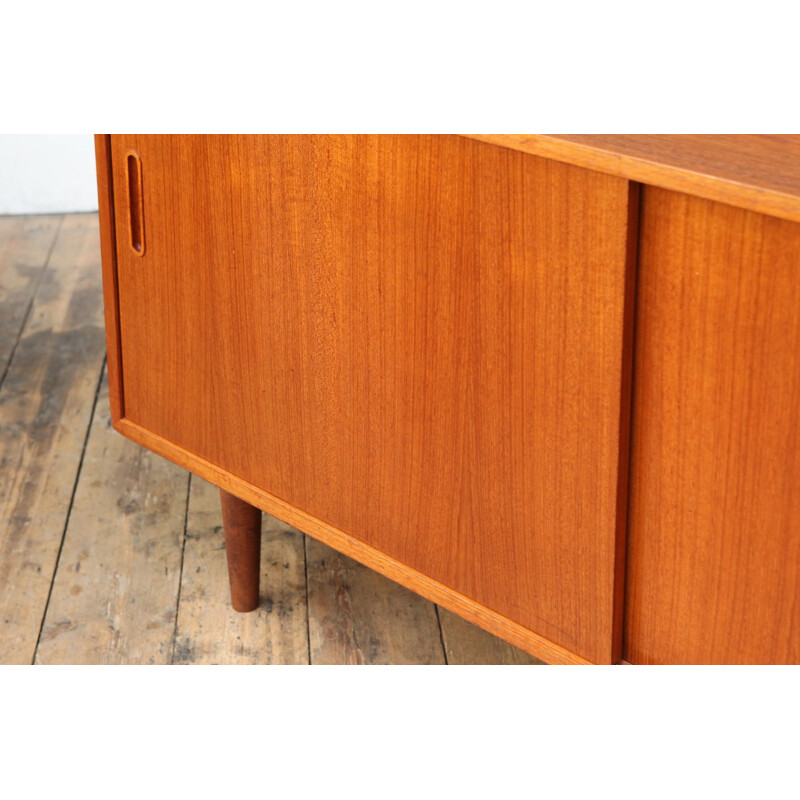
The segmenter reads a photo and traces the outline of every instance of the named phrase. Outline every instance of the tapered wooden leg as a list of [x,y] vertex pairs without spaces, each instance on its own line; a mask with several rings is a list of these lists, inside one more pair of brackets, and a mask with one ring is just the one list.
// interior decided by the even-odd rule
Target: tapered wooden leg
[[261,510],[221,489],[220,492],[230,585],[232,606],[236,611],[248,612],[257,608],[259,604],[259,587],[261,540]]

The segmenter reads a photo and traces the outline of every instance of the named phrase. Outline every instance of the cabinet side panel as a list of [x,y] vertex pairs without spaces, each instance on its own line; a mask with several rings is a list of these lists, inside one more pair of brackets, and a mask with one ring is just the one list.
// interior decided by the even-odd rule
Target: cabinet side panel
[[124,397],[122,385],[121,346],[119,323],[115,222],[110,135],[96,134],[95,145],[98,191],[99,215],[107,357],[110,408],[113,422],[118,422],[124,415]]
[[[118,229],[127,417],[136,424],[439,583],[591,661],[608,662],[617,656],[614,647],[618,482],[630,188],[626,181],[456,136],[279,136],[179,137],[128,136],[113,138],[114,160],[132,150],[141,157],[147,249],[143,257],[132,252],[122,223]],[[124,218],[126,199],[117,194],[119,217]]]
[[797,663],[800,658],[800,324],[800,225],[661,189],[644,188],[638,285],[625,658],[634,663]]

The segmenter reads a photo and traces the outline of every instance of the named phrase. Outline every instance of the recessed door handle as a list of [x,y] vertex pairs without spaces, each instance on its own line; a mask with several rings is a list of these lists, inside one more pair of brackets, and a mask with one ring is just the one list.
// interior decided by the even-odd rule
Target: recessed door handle
[[143,198],[142,169],[141,159],[137,152],[129,151],[126,157],[129,206],[129,216],[130,248],[136,256],[143,256],[145,251],[144,203]]

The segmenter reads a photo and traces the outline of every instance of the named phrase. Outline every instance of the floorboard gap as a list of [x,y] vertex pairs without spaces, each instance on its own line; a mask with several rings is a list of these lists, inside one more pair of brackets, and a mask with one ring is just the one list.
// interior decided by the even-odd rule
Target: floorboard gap
[[444,637],[439,611],[439,606],[436,604],[434,604],[436,618],[439,631],[439,635],[442,648],[445,665],[449,664],[447,649],[445,643]]
[[64,524],[48,593],[38,632],[36,645],[31,663],[36,664],[40,642],[52,595],[53,588],[58,572],[65,539],[69,525],[73,506],[78,485],[82,471],[83,463],[102,385],[106,367],[106,357],[103,357],[94,396],[91,413],[89,417],[80,457]]
[[187,533],[188,527],[188,515],[191,495],[192,473],[189,473],[189,478],[187,484],[186,502],[184,512],[184,517],[183,534],[181,548],[181,555],[175,609],[175,622],[172,639],[172,645],[169,662],[170,664],[174,664],[174,659],[179,621],[181,593],[183,581],[183,575]]
[[304,565],[305,585],[306,607],[306,630],[308,653],[308,664],[312,665],[312,655],[310,633],[310,616],[309,593],[308,570],[308,566],[307,543],[308,539],[307,535],[303,534],[303,551]]

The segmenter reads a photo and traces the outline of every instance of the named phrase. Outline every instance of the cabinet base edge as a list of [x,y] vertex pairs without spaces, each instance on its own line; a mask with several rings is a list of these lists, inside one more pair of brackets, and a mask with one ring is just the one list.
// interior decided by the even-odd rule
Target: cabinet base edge
[[587,664],[591,662],[529,630],[382,553],[378,550],[307,514],[242,479],[235,476],[126,418],[114,421],[114,427],[119,433],[296,528],[362,564],[486,630],[547,663],[564,665]]

